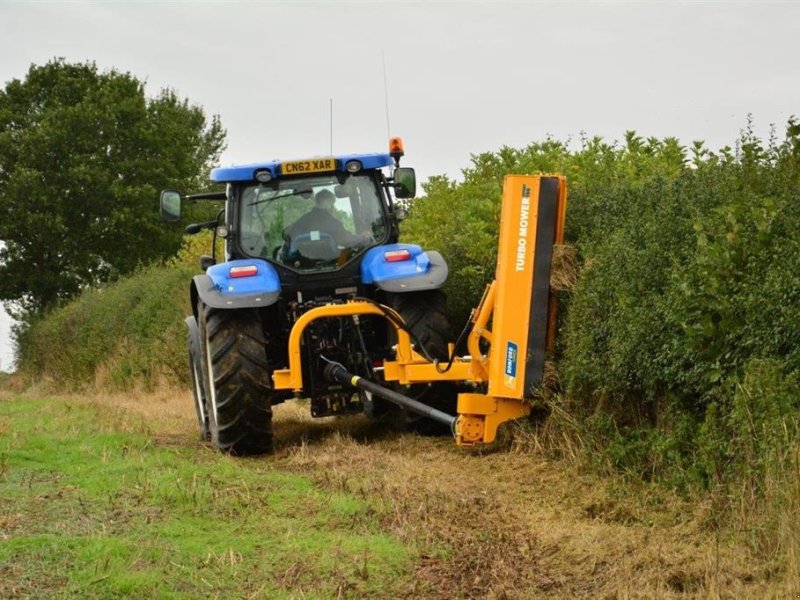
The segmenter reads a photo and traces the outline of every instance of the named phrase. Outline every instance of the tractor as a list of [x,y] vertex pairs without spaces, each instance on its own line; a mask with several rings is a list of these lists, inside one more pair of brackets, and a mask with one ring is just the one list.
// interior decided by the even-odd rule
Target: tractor
[[454,344],[442,289],[448,277],[448,265],[438,252],[399,242],[399,224],[407,214],[400,201],[416,196],[415,170],[399,165],[404,152],[401,138],[391,138],[388,153],[341,155],[215,168],[210,180],[226,184],[226,191],[184,195],[178,190],[161,191],[161,214],[167,222],[181,219],[183,201],[217,200],[226,203],[215,219],[187,226],[188,234],[211,228],[215,247],[218,237],[224,240],[225,260],[218,262],[214,254],[200,258],[202,273],[193,278],[189,290],[192,314],[186,318],[190,375],[200,434],[229,455],[262,454],[272,450],[272,406],[294,397],[308,399],[312,417],[362,413],[405,426],[447,426],[460,446],[477,446],[494,443],[500,425],[530,415],[531,402],[543,380],[545,358],[554,348],[556,303],[549,284],[553,246],[563,242],[566,207],[566,179],[559,175],[508,175],[504,180],[496,274]]
[[[358,314],[317,321],[303,333],[303,390],[275,389],[273,371],[288,364],[288,342],[293,324],[306,312],[319,306],[340,305],[356,298],[384,308],[389,319],[402,322],[414,340],[416,350],[433,360],[447,359],[450,330],[443,287],[449,271],[441,255],[412,244],[398,244],[399,223],[407,214],[396,200],[414,197],[417,184],[413,168],[399,166],[404,152],[401,138],[392,138],[389,153],[354,154],[216,168],[211,171],[211,182],[226,185],[226,191],[184,195],[176,189],[161,192],[162,219],[172,222],[181,218],[182,201],[223,200],[226,207],[212,220],[187,226],[188,234],[211,228],[215,238],[224,238],[225,261],[207,255],[201,258],[203,273],[194,277],[190,285],[191,316],[187,317],[189,369],[200,434],[222,450],[236,455],[270,452],[272,406],[294,396],[309,398],[312,417],[364,413],[377,418],[392,412],[395,419],[403,420],[391,404],[362,392],[358,393],[324,377],[325,367],[334,362],[370,380],[380,380],[383,362],[391,357],[397,335],[384,317]],[[414,393],[422,398],[433,386],[417,386]],[[451,408],[455,410],[455,395],[448,390]]]

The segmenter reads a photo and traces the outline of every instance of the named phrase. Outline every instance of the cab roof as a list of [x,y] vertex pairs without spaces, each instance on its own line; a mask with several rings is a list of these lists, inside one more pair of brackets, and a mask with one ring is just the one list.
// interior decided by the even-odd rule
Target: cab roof
[[365,154],[352,154],[317,157],[306,159],[284,161],[280,160],[242,165],[216,168],[212,169],[210,177],[213,182],[220,183],[252,181],[256,180],[255,173],[269,171],[273,178],[281,177],[283,173],[282,165],[287,163],[312,162],[333,158],[335,162],[335,169],[316,169],[308,172],[322,172],[345,171],[345,165],[353,160],[361,162],[361,170],[370,170],[390,166],[394,163],[389,153],[367,153]]

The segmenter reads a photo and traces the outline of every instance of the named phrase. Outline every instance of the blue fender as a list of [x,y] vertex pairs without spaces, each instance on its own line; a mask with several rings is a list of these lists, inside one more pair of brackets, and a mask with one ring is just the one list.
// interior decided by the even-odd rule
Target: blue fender
[[[264,260],[256,259],[226,261],[209,267],[204,275],[194,276],[193,283],[199,297],[205,304],[213,308],[222,309],[246,308],[268,306],[276,302],[280,294],[281,286],[278,274],[274,267]],[[253,266],[257,267],[257,272],[253,275],[242,277],[231,277],[231,269]]]
[[[366,252],[361,264],[361,274],[363,283],[376,285],[380,289],[390,292],[405,292],[438,289],[446,282],[448,274],[448,267],[440,253],[435,251],[423,251],[419,245],[397,243],[373,247]],[[386,261],[385,253],[399,250],[407,250],[410,254],[410,259],[396,262]]]

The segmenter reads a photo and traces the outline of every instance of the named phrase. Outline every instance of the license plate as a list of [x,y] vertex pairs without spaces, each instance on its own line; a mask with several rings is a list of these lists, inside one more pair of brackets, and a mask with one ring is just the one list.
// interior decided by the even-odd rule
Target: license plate
[[334,171],[336,168],[335,158],[320,158],[318,159],[303,160],[286,162],[282,163],[282,175],[288,175],[330,171]]

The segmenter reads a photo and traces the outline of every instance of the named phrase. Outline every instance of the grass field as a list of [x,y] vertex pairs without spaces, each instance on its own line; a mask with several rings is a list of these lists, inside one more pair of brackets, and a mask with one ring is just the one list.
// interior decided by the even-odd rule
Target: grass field
[[350,493],[322,489],[305,476],[281,470],[269,461],[228,459],[183,437],[149,430],[145,424],[111,407],[71,400],[49,398],[6,401],[2,403],[2,454],[0,470],[3,480],[0,597],[55,595],[70,597],[160,596],[277,597],[359,595],[380,595],[383,590],[408,587],[412,552],[402,542],[383,531],[370,503]]
[[122,597],[316,598],[475,597],[512,598],[617,597],[782,597],[795,591],[770,557],[754,556],[740,539],[714,520],[711,500],[683,500],[657,487],[601,479],[577,470],[573,462],[552,463],[529,449],[481,455],[460,451],[447,439],[395,434],[361,419],[310,421],[303,406],[293,402],[276,408],[276,455],[254,459],[230,459],[196,440],[190,399],[181,391],[88,398],[7,395],[0,399],[0,597]]

